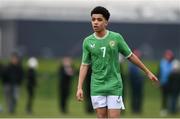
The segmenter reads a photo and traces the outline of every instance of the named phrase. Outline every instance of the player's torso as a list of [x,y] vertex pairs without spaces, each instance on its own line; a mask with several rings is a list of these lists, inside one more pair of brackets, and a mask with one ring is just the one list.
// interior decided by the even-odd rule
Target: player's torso
[[88,43],[89,45],[89,50],[91,54],[92,68],[92,74],[91,89],[92,87],[91,94],[94,95],[100,95],[98,94],[105,95],[111,94],[114,95],[120,95],[119,89],[120,91],[122,87],[121,76],[120,77],[119,61],[118,42],[118,40],[110,31],[109,34],[106,38],[102,39],[97,39],[96,37],[92,37],[89,41]]

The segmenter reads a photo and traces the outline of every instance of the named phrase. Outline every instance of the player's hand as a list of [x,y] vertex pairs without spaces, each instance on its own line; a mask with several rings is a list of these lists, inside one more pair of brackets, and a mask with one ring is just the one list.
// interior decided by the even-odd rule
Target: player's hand
[[82,89],[78,89],[76,95],[77,100],[79,101],[83,101],[83,90]]
[[160,86],[158,78],[152,73],[150,71],[147,75],[149,79],[155,83],[155,85],[159,87]]

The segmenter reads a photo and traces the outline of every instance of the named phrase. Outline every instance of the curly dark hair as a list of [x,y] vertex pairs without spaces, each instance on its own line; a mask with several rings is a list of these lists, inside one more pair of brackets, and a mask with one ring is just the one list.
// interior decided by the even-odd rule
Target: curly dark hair
[[110,15],[109,11],[105,8],[101,6],[98,6],[94,8],[91,12],[91,16],[94,14],[102,14],[104,18],[108,21],[110,17]]

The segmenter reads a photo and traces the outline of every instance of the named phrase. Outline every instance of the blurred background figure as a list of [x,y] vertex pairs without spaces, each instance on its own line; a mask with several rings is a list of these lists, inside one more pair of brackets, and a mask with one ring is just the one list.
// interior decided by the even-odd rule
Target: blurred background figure
[[[129,65],[129,79],[130,83],[131,99],[131,104],[132,112],[135,113],[140,113],[142,112],[143,96],[143,92],[144,80],[140,70],[138,67],[131,63]],[[141,53],[138,49],[134,49],[133,52],[135,55],[141,59]]]
[[[0,83],[2,81],[3,73],[3,66],[1,62],[1,59],[0,62]],[[3,110],[3,108],[0,101],[0,114]]]
[[172,63],[172,71],[169,76],[168,84],[169,94],[169,110],[171,114],[176,114],[178,111],[178,99],[180,92],[180,85],[179,87],[180,81],[180,62],[178,60],[174,60]]
[[58,72],[59,74],[59,106],[60,110],[64,113],[67,113],[68,111],[67,106],[68,108],[68,98],[70,93],[71,85],[71,81],[73,77],[74,73],[72,66],[72,61],[70,57],[64,57],[62,61],[62,65],[60,67]]
[[[126,88],[126,80],[125,79],[127,78],[127,74],[125,72],[125,66],[124,66],[126,59],[122,54],[119,54],[119,58],[120,66],[121,74],[123,86],[123,97],[124,99],[122,100],[125,100]],[[124,109],[123,112],[125,111]],[[125,101],[124,102],[125,104]]]
[[170,50],[166,50],[164,54],[164,56],[161,60],[160,62],[159,71],[158,70],[159,74],[158,74],[159,76],[160,84],[162,99],[161,103],[162,101],[162,103],[160,115],[162,116],[166,116],[167,114],[168,98],[169,91],[168,90],[168,79],[169,75],[172,70],[172,62],[174,58],[174,55],[172,51]]
[[27,85],[26,83],[27,87],[27,92],[28,96],[27,101],[26,110],[28,114],[32,114],[33,108],[32,110],[34,98],[36,85],[37,85],[37,71],[36,71],[38,67],[38,60],[34,57],[30,57],[32,58],[29,58],[27,63],[28,67],[27,72],[27,83],[26,81]]
[[6,68],[4,72],[3,83],[4,88],[5,100],[7,103],[7,107],[9,108],[7,108],[10,113],[15,113],[17,102],[19,98],[20,88],[21,85],[23,80],[24,73],[21,62],[20,58],[17,53],[13,53],[11,57],[10,62]]
[[85,94],[84,92],[85,96],[85,101],[86,99],[85,104],[85,109],[87,113],[93,113],[94,112],[91,101],[90,91],[91,79],[91,75],[92,71],[91,66],[90,66],[87,73],[86,78],[84,84],[85,82],[84,88]]
[[[126,90],[127,81],[128,80],[126,80],[128,75],[126,71],[125,70],[125,64],[124,66],[126,59],[122,54],[119,54],[120,69],[121,73],[120,71],[121,74],[123,86],[123,92],[122,93],[123,97],[123,101],[126,106],[126,96],[127,98],[126,94],[127,88]],[[126,109],[125,111],[124,109],[121,113],[122,115],[125,114]]]

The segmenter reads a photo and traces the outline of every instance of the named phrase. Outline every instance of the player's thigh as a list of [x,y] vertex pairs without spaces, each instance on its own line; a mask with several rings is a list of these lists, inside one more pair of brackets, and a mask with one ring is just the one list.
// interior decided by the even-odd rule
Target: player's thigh
[[95,109],[97,117],[98,118],[107,118],[108,117],[107,114],[108,116],[107,107],[100,107],[102,108],[97,108]]
[[108,118],[120,118],[120,116],[121,110],[119,109],[108,109]]
[[108,115],[107,110],[107,96],[91,96],[91,99],[93,107],[95,110],[98,118],[107,118],[107,113]]
[[122,98],[122,96],[107,96],[107,100],[108,110],[108,118],[120,118],[120,113],[122,109],[125,109],[124,104]]

